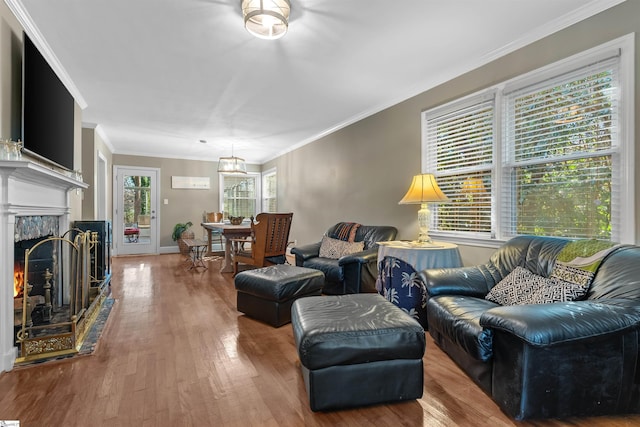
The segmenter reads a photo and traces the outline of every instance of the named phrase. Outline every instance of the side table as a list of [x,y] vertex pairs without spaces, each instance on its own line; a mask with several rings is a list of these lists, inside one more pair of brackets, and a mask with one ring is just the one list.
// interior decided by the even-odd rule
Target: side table
[[[435,242],[427,247],[414,242],[406,241],[390,241],[386,242],[379,242],[378,259],[379,272],[376,282],[376,288],[380,294],[416,319],[427,330],[428,324],[426,308],[427,300],[427,290],[422,280],[417,279],[417,273],[424,269],[433,268],[460,267],[462,263],[457,245],[444,242]],[[395,259],[390,262],[383,262],[387,256]]]
[[442,242],[435,242],[430,246],[422,246],[410,241],[384,241],[378,243],[379,247],[378,254],[378,263],[383,260],[385,256],[392,256],[408,263],[417,271],[419,271],[430,268],[462,267],[462,262],[457,244]]
[[203,256],[206,250],[207,246],[207,242],[197,239],[183,239],[183,241],[188,248],[190,253],[191,263],[188,269],[190,270],[194,268],[202,267],[206,269],[208,268],[204,263]]

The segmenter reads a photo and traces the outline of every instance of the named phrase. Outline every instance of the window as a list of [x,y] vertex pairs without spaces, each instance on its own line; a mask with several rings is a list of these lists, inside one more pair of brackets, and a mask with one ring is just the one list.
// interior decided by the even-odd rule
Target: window
[[632,38],[625,37],[615,41],[492,88],[423,113],[423,140],[424,170],[435,174],[441,189],[452,201],[433,208],[432,235],[472,239],[504,239],[524,234],[602,239],[623,242],[634,242],[633,146],[632,95],[633,91]]
[[230,216],[255,217],[258,212],[257,208],[260,201],[260,175],[253,173],[241,174],[243,175],[229,174],[220,174],[220,205],[223,211],[225,220]]
[[277,187],[276,170],[272,169],[263,173],[262,178],[262,212],[269,212],[273,213],[277,212]]
[[441,205],[433,212],[437,219],[437,227],[431,228],[443,231],[459,231],[487,236],[491,234],[491,194],[495,135],[494,116],[495,92],[463,100],[433,114],[425,116],[427,133],[426,137],[429,141],[429,161],[427,171],[434,171],[441,189],[450,198],[451,203]]

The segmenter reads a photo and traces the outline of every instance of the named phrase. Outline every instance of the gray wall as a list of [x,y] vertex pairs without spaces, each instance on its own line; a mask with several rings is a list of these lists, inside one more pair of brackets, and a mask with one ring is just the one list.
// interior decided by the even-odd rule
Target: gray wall
[[[177,249],[177,244],[170,238],[175,224],[189,221],[193,223],[192,231],[199,237],[205,236],[204,231],[200,225],[203,212],[210,212],[219,211],[219,182],[216,162],[125,155],[113,154],[113,165],[118,166],[147,167],[160,169],[160,199],[159,203],[160,235],[160,242],[161,252],[166,252]],[[210,189],[206,190],[196,189],[171,189],[171,176],[193,176],[210,178]],[[252,172],[260,171],[259,167],[255,165],[248,165],[248,170]],[[168,199],[168,205],[163,204],[163,199]]]
[[[95,128],[84,127],[82,130],[82,167],[83,179],[89,186],[84,192],[82,203],[82,219],[87,220],[93,220],[112,219],[112,214],[113,210],[112,206],[113,196],[112,198],[113,166],[112,153]],[[107,174],[106,191],[107,195],[106,210],[107,214],[105,218],[98,218],[98,197],[102,197],[102,194],[97,194],[98,168],[98,153],[101,153],[105,158],[107,162]]]

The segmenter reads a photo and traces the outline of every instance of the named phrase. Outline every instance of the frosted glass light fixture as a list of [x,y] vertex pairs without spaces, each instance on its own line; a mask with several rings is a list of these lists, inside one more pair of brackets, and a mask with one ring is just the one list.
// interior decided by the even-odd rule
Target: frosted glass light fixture
[[288,23],[290,12],[290,4],[289,0],[241,0],[241,4],[245,27],[250,34],[262,39],[275,40],[285,35],[288,29]]
[[220,157],[218,163],[218,172],[227,173],[235,173],[246,174],[247,172],[245,160],[242,158],[237,157],[233,155],[233,146],[232,149],[232,157]]
[[430,213],[428,206],[428,202],[446,202],[450,200],[440,189],[433,174],[421,174],[413,177],[411,185],[409,189],[405,195],[398,204],[420,204],[421,208],[418,212],[418,216],[419,234],[418,243],[423,244],[430,244],[432,241],[428,234],[430,218]]

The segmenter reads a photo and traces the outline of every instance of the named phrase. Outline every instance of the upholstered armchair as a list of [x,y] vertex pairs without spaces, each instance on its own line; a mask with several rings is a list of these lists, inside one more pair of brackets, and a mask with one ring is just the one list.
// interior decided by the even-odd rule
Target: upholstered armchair
[[296,265],[319,270],[325,274],[325,285],[322,293],[329,294],[347,294],[367,292],[377,292],[375,284],[378,273],[377,262],[378,242],[394,240],[397,234],[397,229],[392,226],[370,226],[351,223],[339,223],[328,229],[321,241],[311,244],[292,248],[291,253],[295,255]]

